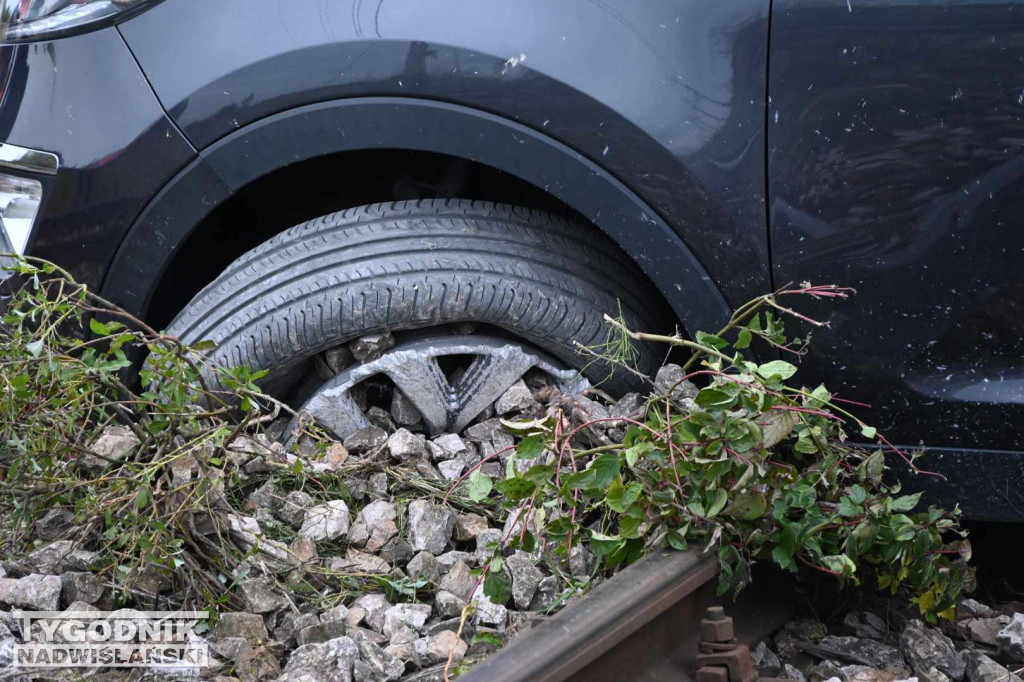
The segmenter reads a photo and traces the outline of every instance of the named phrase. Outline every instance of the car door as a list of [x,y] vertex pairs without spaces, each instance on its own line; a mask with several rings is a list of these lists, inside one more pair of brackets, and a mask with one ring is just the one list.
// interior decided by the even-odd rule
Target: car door
[[938,448],[920,466],[941,469],[973,516],[1020,519],[1024,505],[1020,453],[1024,428],[1024,13],[1024,4],[1013,2],[866,0],[775,0],[773,7],[769,62],[768,142],[769,212],[775,285],[808,280],[853,286],[859,291],[854,301],[818,310],[832,325],[818,334],[803,367],[809,379],[828,378],[844,397],[872,404],[868,414],[893,442]]

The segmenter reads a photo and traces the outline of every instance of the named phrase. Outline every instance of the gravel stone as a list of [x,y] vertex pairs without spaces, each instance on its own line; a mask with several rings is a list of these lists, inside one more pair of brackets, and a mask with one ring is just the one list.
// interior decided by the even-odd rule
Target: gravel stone
[[990,618],[971,618],[958,623],[959,629],[973,641],[995,647],[998,647],[998,633],[1010,623],[1010,618],[1006,616],[999,616]]
[[392,457],[401,461],[406,461],[412,459],[423,457],[426,452],[426,440],[424,436],[420,434],[414,434],[405,428],[399,428],[388,438],[387,445]]
[[275,640],[283,643],[286,647],[290,648],[294,647],[298,633],[304,628],[319,624],[319,620],[316,614],[309,613],[297,614],[290,612],[286,612],[280,619],[279,623],[273,630],[273,636]]
[[349,343],[348,347],[355,359],[362,363],[370,362],[377,359],[386,351],[395,346],[395,339],[389,331],[377,334],[371,334],[363,336]]
[[111,463],[107,460],[120,461],[140,442],[138,438],[129,427],[117,425],[106,427],[98,438],[90,447],[91,453],[85,455],[80,461],[82,467],[91,470],[105,469]]
[[928,627],[919,620],[910,620],[900,637],[900,649],[915,674],[924,678],[932,678],[935,670],[954,682],[963,679],[965,671],[965,663],[955,650],[950,640],[937,630]]
[[570,550],[568,561],[569,568],[572,575],[577,576],[584,576],[588,577],[592,574],[596,560],[596,558],[592,552],[581,545],[577,545]]
[[347,346],[338,346],[323,352],[322,355],[326,365],[335,376],[349,366],[354,361],[354,356]]
[[217,641],[231,637],[241,637],[247,640],[251,645],[255,646],[269,638],[269,634],[265,626],[263,617],[258,614],[242,612],[222,613],[219,619],[211,631],[210,636],[211,641]]
[[401,626],[407,626],[418,632],[422,630],[432,611],[432,607],[428,604],[398,604],[386,610],[384,617],[383,634],[390,637]]
[[1015,660],[1015,661],[1024,662],[1024,613],[1014,613],[1011,622],[1004,628],[997,633],[996,640],[1002,651]]
[[474,442],[480,443],[492,441],[501,436],[508,435],[505,431],[499,419],[491,418],[470,426],[464,431],[465,438]]
[[358,547],[362,547],[369,552],[378,552],[388,541],[399,532],[395,523],[397,512],[395,505],[385,501],[373,501],[360,511],[350,529],[348,536],[349,543]]
[[848,682],[895,682],[898,676],[889,671],[882,670],[868,666],[859,665],[842,666],[841,671]]
[[347,635],[346,623],[339,621],[330,621],[328,622],[319,622],[303,628],[297,633],[296,640],[299,646],[313,643],[326,642],[334,638]]
[[861,637],[881,640],[885,638],[888,632],[888,627],[884,619],[873,613],[868,611],[861,612],[852,612],[847,614],[844,619],[844,624],[853,631],[856,636]]
[[444,630],[431,636],[418,639],[414,642],[414,647],[424,665],[430,665],[444,662],[448,660],[449,652],[452,652],[452,660],[457,661],[463,658],[468,648],[467,643],[460,639],[456,633],[449,630]]
[[523,380],[521,379],[514,384],[494,403],[494,407],[496,414],[503,415],[515,412],[522,412],[535,410],[539,406],[534,398],[532,393]]
[[559,588],[558,579],[554,576],[547,576],[541,580],[534,595],[529,607],[529,611],[542,611],[546,610],[552,606],[558,598],[561,592]]
[[437,464],[437,468],[443,477],[450,481],[458,480],[461,476],[466,467],[465,463],[460,459],[452,459],[450,460],[442,461]]
[[[610,417],[617,418],[627,418],[637,420],[643,418],[646,405],[646,398],[640,394],[631,392],[623,396],[613,405],[608,408],[608,413]],[[627,424],[624,422],[608,422],[608,428],[624,428]]]
[[442,575],[451,570],[455,563],[461,561],[471,567],[476,565],[476,557],[475,552],[467,552],[456,550],[452,550],[436,557],[438,565],[439,571]]
[[908,671],[905,661],[898,648],[872,640],[853,637],[826,636],[818,644],[823,647],[843,652],[870,662],[872,667],[884,670],[902,678]]
[[277,518],[294,528],[301,527],[306,514],[306,509],[313,504],[313,498],[307,493],[300,491],[292,491],[287,494],[276,511]]
[[987,618],[997,616],[996,612],[990,607],[973,599],[963,599],[958,603],[957,613],[960,618],[968,617],[979,618]]
[[61,577],[51,575],[31,574],[19,579],[0,578],[0,604],[7,606],[42,611],[54,611],[58,609],[62,586]]
[[37,536],[43,540],[52,540],[58,538],[72,528],[74,524],[75,517],[73,513],[64,509],[53,508],[49,510],[37,521],[35,529]]
[[364,679],[374,682],[393,682],[399,679],[405,672],[405,667],[403,662],[381,648],[367,633],[360,631],[350,636],[359,648],[362,663],[366,664],[369,668],[370,676]]
[[248,501],[254,509],[262,509],[273,510],[277,508],[282,501],[282,494],[280,489],[274,481],[269,480],[249,495]]
[[777,677],[781,670],[781,662],[776,654],[767,646],[766,642],[762,641],[751,652],[753,663],[758,672],[760,677]]
[[102,599],[106,591],[101,581],[92,572],[66,572],[61,575],[61,603],[68,604],[79,602],[90,604],[95,604]]
[[418,424],[422,422],[422,415],[414,405],[401,391],[396,389],[392,395],[392,400],[390,408],[390,413],[396,424],[403,426],[410,426]]
[[439,590],[435,595],[434,605],[438,614],[442,619],[459,617],[467,602],[467,601],[446,590]]
[[455,522],[455,515],[447,508],[432,504],[424,500],[415,500],[408,505],[408,515],[409,540],[414,551],[428,551],[436,555],[443,553],[451,537]]
[[428,443],[432,459],[437,462],[453,459],[460,456],[468,451],[468,447],[461,437],[455,434],[444,434],[434,439]]
[[499,629],[503,629],[507,622],[508,614],[507,608],[503,605],[494,603],[490,599],[484,592],[482,583],[473,594],[473,598],[476,602],[476,609],[473,617],[475,623],[493,626]]
[[422,551],[413,557],[406,566],[406,572],[411,578],[426,580],[432,584],[436,584],[440,577],[436,558],[428,552]]
[[239,586],[248,611],[261,614],[268,613],[287,606],[289,603],[285,596],[279,592],[273,580],[266,577],[243,580]]
[[439,585],[439,589],[450,593],[463,600],[468,600],[474,589],[479,579],[478,576],[472,575],[470,568],[463,562],[459,561],[454,564],[451,569],[441,580]]
[[375,555],[363,552],[350,547],[346,552],[345,558],[331,557],[329,564],[329,569],[344,573],[363,573],[385,575],[391,571],[391,566],[383,559]]
[[367,480],[367,490],[370,495],[374,497],[381,498],[387,497],[388,491],[388,476],[383,472],[379,472],[371,475]]
[[387,443],[388,439],[388,435],[385,430],[377,426],[370,426],[356,431],[343,440],[343,445],[350,453],[358,455],[371,453],[376,451]]
[[384,613],[392,606],[383,594],[376,593],[372,594],[364,595],[354,602],[354,606],[362,608],[365,612],[365,622],[370,628],[379,632],[382,630],[384,623]]
[[495,546],[497,546],[499,553],[503,536],[500,530],[490,528],[480,532],[476,537],[476,548],[475,557],[478,565],[483,565],[489,561],[495,550]]
[[504,563],[511,575],[512,581],[512,596],[516,609],[527,610],[544,576],[527,555],[522,553],[517,553],[507,558]]
[[803,673],[798,669],[788,663],[785,663],[780,674],[780,679],[786,679],[795,680],[798,682],[806,682],[806,679]]
[[[329,682],[352,682],[352,670],[359,654],[359,648],[350,637],[339,637],[325,642],[302,645],[291,654],[285,667],[285,678],[291,682],[308,679]],[[304,679],[302,675],[309,675]]]
[[394,631],[390,638],[389,644],[406,644],[411,643],[420,636],[420,633],[407,625],[400,624]]
[[689,381],[682,381],[686,374],[681,366],[672,363],[662,366],[658,371],[655,378],[655,389],[658,394],[664,396],[670,396],[673,401],[678,403],[686,399],[694,400],[699,390],[696,385]]
[[469,513],[464,513],[457,516],[454,534],[455,540],[463,542],[474,540],[479,533],[489,528],[489,524],[487,518],[480,515]]
[[396,430],[396,426],[389,412],[377,406],[372,406],[366,411],[365,415],[368,422],[372,425],[382,429],[388,434],[392,433]]
[[974,651],[968,651],[963,654],[966,666],[966,679],[970,682],[1022,682],[1020,676],[1010,673],[1008,669],[1000,665],[995,661],[983,653]]
[[299,535],[315,541],[333,540],[348,533],[350,525],[350,516],[348,508],[344,501],[340,500],[331,500],[324,504],[308,508],[301,527],[299,531]]

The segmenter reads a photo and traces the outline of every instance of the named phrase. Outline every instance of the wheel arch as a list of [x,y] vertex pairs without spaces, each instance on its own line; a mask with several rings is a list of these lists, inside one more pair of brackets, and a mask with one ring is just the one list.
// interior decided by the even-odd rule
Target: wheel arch
[[[172,266],[191,242],[194,253],[213,250],[232,259],[251,247],[249,241],[266,236],[233,224],[221,225],[221,241],[209,244],[203,239],[219,216],[236,208],[259,214],[261,202],[289,202],[303,197],[281,196],[295,185],[277,185],[274,180],[293,173],[329,183],[331,169],[348,168],[339,178],[358,176],[363,161],[411,154],[420,155],[417,164],[440,158],[464,162],[479,172],[491,171],[535,208],[561,205],[591,223],[615,241],[640,267],[660,291],[684,327],[690,331],[719,328],[731,312],[723,296],[698,259],[677,234],[648,204],[594,161],[537,130],[476,109],[424,99],[372,97],[329,101],[284,111],[248,125],[208,147],[153,198],[129,230],[107,271],[102,292],[133,313],[158,323],[169,319],[167,310],[152,310],[161,293],[173,289],[182,271],[200,278],[190,266],[176,271]],[[357,201],[356,205],[395,197],[369,196]],[[349,207],[335,204],[320,213]],[[291,223],[276,226],[279,232]]]

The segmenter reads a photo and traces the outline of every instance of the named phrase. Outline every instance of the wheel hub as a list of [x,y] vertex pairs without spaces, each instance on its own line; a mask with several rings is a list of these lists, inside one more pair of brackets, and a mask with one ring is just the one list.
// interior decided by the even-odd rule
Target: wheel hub
[[[553,377],[560,390],[569,393],[583,391],[590,383],[575,370],[562,369],[555,360],[538,350],[498,337],[472,335],[423,339],[397,346],[375,360],[347,368],[325,383],[300,409],[338,437],[343,438],[370,424],[351,394],[351,389],[364,380],[379,374],[385,374],[419,411],[430,434],[460,431],[533,367]],[[473,359],[463,375],[451,384],[438,363],[438,358],[449,355],[472,355]]]

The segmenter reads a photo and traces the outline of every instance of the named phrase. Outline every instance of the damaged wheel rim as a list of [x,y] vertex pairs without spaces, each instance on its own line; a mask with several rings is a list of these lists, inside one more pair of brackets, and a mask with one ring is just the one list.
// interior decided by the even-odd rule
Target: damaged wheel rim
[[[421,414],[426,428],[432,436],[444,432],[459,432],[531,369],[537,369],[549,375],[563,392],[576,393],[590,385],[576,370],[565,369],[543,352],[509,340],[496,337],[472,335],[422,339],[394,347],[377,359],[344,369],[318,389],[300,409],[300,413],[342,438],[368,426],[369,422],[352,395],[352,389],[364,380],[377,375],[386,375]],[[474,356],[464,374],[453,382],[449,381],[438,362],[439,358],[453,355]]]

